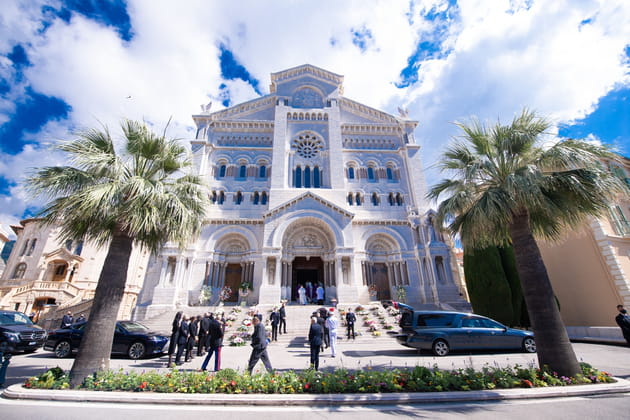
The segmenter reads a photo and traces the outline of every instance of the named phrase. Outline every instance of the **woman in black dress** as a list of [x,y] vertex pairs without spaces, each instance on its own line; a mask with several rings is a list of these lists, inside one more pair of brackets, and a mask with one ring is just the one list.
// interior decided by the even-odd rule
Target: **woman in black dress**
[[172,333],[170,339],[168,350],[168,362],[167,366],[171,367],[176,350],[179,336],[179,329],[183,312],[179,310],[176,314],[172,324]]

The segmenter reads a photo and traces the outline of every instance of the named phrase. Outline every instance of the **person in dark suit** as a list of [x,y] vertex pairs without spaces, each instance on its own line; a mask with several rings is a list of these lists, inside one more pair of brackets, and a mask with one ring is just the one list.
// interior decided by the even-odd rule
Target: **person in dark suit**
[[209,314],[205,313],[203,317],[199,316],[200,320],[199,325],[199,332],[198,341],[197,356],[203,356],[207,347],[207,340],[210,321]]
[[173,358],[175,355],[178,343],[180,325],[183,313],[182,311],[178,311],[175,316],[172,323],[172,330],[169,343],[168,352],[168,360],[167,367],[171,367],[173,362]]
[[69,310],[62,318],[61,324],[60,328],[70,328],[73,323],[74,318],[73,317],[71,312]]
[[254,330],[252,336],[252,340],[251,344],[252,348],[252,352],[249,360],[247,369],[250,375],[257,362],[261,359],[268,372],[273,371],[267,352],[267,340],[265,328],[258,317],[253,317],[252,322],[254,326]]
[[347,338],[350,339],[351,335],[353,340],[355,339],[355,330],[354,328],[356,320],[356,315],[353,313],[351,308],[349,308],[347,314],[346,313],[347,334]]
[[323,332],[322,328],[318,323],[317,317],[313,316],[311,319],[311,323],[308,336],[310,347],[310,363],[313,368],[317,371],[319,366],[319,355],[322,344],[322,338]]
[[215,364],[214,368],[215,372],[220,370],[222,341],[224,334],[221,323],[210,314],[208,319],[209,319],[208,339],[207,340],[208,345],[207,350],[207,355],[201,367],[201,371],[206,371],[209,362],[213,354],[215,355]]
[[619,313],[617,315],[615,319],[622,331],[622,333],[628,344],[630,347],[630,317],[625,309],[622,305],[617,305],[617,309]]
[[279,312],[280,318],[279,328],[279,332],[280,334],[284,333],[285,334],[287,333],[286,328],[286,311],[285,304],[284,301],[281,305]]
[[189,322],[189,329],[188,344],[186,350],[185,363],[193,359],[194,359],[194,350],[195,344],[198,339],[199,325],[199,321],[196,317],[192,316]]
[[324,352],[324,345],[323,347],[324,341],[325,319],[320,316],[320,312],[319,311],[315,311],[314,313],[313,311],[312,317],[315,317],[316,321],[320,327],[322,332],[322,338],[320,342],[320,351]]
[[182,365],[181,357],[188,345],[188,339],[190,335],[188,318],[182,313],[181,321],[179,325],[179,331],[177,345],[177,352],[175,361],[176,365]]
[[280,321],[280,316],[276,308],[274,307],[270,316],[270,321],[272,329],[272,341],[277,341],[278,330],[278,326]]
[[330,343],[329,342],[329,332],[327,324],[326,326],[326,321],[329,315],[329,313],[327,309],[323,307],[319,309],[319,315],[324,321],[323,330],[324,328],[324,344],[325,348],[328,348]]

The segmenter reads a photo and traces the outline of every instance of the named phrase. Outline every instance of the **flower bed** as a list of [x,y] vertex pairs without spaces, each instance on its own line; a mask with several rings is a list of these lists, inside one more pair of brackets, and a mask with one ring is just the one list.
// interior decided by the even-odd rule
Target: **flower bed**
[[[479,372],[471,368],[448,371],[417,366],[413,368],[382,370],[371,369],[355,370],[340,369],[330,372],[324,372],[311,370],[268,373],[251,375],[231,369],[225,369],[215,373],[179,371],[175,369],[167,373],[160,373],[156,371],[142,372],[107,371],[94,374],[86,379],[80,388],[84,390],[105,391],[204,393],[275,393],[288,394],[311,393],[375,393],[457,391],[542,387],[615,382],[608,373],[599,371],[582,362],[582,373],[572,378],[561,377],[547,369],[526,368],[518,365],[506,368],[485,367]],[[57,367],[38,376],[29,378],[25,383],[25,388],[50,389],[69,389],[69,380],[66,372]]]

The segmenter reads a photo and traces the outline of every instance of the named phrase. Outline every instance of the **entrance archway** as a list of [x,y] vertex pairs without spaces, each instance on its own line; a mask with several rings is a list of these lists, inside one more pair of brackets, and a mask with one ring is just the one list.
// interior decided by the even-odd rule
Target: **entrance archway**
[[[323,284],[324,280],[323,273],[323,260],[319,257],[296,257],[293,262],[292,266],[291,297],[291,301],[298,301],[298,290],[301,284],[307,289],[307,298],[311,300],[315,298],[315,290],[318,284]],[[311,288],[307,287],[310,282]]]

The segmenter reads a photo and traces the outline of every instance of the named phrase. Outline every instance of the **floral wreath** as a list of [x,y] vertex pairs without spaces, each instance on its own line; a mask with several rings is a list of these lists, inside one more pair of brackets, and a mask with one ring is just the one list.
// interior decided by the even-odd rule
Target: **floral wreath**
[[232,293],[232,289],[228,286],[224,286],[221,290],[219,297],[221,301],[225,301],[229,299],[231,297]]

